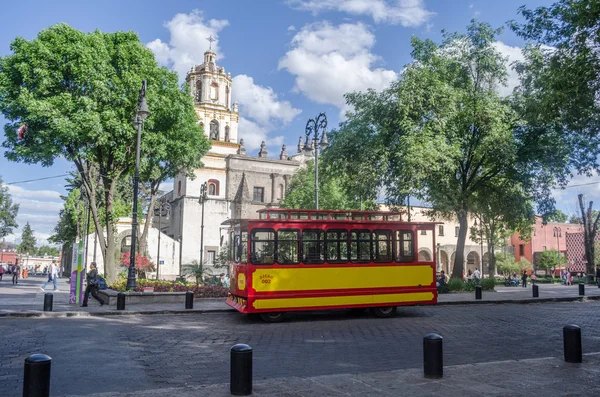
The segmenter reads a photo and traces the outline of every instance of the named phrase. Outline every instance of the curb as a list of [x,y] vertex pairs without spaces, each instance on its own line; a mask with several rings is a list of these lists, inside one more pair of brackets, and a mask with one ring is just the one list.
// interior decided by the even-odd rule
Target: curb
[[[101,317],[110,316],[161,315],[172,314],[176,315],[185,314],[196,314],[225,313],[238,312],[234,309],[228,308],[222,309],[185,309],[171,310],[119,311],[115,310],[98,312],[84,312],[76,311],[54,312],[35,311],[25,312],[16,312],[0,313],[0,318],[56,318],[79,317]],[[513,304],[530,304],[541,303],[564,302],[575,302],[600,301],[600,295],[594,296],[559,297],[553,298],[530,298],[518,300],[499,300],[495,301],[491,300],[456,301],[452,302],[439,302],[434,306],[470,305]],[[426,306],[430,307],[433,305],[414,305],[417,306]]]
[[0,318],[56,318],[79,317],[93,317],[116,316],[152,315],[177,314],[194,314],[217,313],[235,312],[235,309],[196,309],[184,310],[158,310],[136,311],[119,311],[115,310],[99,312],[81,312],[77,311],[53,312],[36,311],[26,312],[18,312],[0,313]]

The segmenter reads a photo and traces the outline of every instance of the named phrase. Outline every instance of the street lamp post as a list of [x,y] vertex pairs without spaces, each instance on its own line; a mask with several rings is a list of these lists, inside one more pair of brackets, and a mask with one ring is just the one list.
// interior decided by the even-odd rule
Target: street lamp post
[[200,260],[199,265],[202,266],[203,262],[203,240],[204,218],[204,207],[205,201],[207,197],[207,184],[205,181],[201,186],[199,201],[200,202],[202,207],[201,212],[201,230],[200,253]]
[[133,191],[132,235],[131,249],[130,254],[130,265],[128,269],[128,274],[126,288],[128,290],[136,290],[136,277],[135,258],[136,250],[137,228],[138,193],[139,187],[139,172],[141,137],[141,133],[144,120],[149,116],[150,112],[146,100],[146,80],[143,80],[138,99],[138,106],[133,123],[137,128],[136,158]]
[[169,203],[164,202],[160,204],[159,209],[159,217],[158,238],[157,261],[157,273],[156,278],[158,281],[159,277],[160,255],[160,246],[161,238],[162,230],[161,232],[162,222],[162,213],[164,209],[166,212],[166,219],[168,220],[169,218],[171,207]]
[[[327,126],[327,118],[325,113],[321,112],[316,119],[309,119],[306,125],[305,131],[306,139],[304,147],[305,152],[309,152],[311,146],[315,149],[315,209],[319,210],[319,199],[318,192],[319,194],[318,175],[318,156],[319,146],[323,149],[328,146],[327,136],[325,131]],[[309,147],[309,141],[310,135],[313,135],[313,140],[311,145]]]

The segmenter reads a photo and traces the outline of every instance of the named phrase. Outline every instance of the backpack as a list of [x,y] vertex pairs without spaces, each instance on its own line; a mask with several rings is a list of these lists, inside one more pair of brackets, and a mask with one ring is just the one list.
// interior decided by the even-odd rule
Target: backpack
[[96,285],[99,290],[105,290],[108,288],[105,279],[99,276],[96,277],[97,282]]

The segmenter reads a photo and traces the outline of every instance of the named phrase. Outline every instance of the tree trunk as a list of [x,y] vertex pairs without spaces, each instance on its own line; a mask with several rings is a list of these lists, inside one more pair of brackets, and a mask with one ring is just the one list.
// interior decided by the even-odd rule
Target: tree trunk
[[140,236],[139,240],[138,251],[140,255],[146,256],[148,243],[147,242],[149,228],[153,214],[154,208],[156,202],[158,190],[151,187],[150,198],[150,202],[146,216],[143,232]]
[[452,273],[452,277],[462,278],[464,270],[464,249],[466,241],[466,237],[468,229],[467,218],[467,211],[462,211],[456,214],[459,221],[459,230],[456,250],[455,257],[454,267]]
[[594,221],[592,211],[593,202],[590,200],[587,211],[585,210],[583,194],[578,195],[579,204],[582,216],[582,220],[584,229],[584,245],[587,264],[586,265],[586,274],[594,274],[595,272],[594,253],[595,249],[594,245],[598,222],[600,216],[600,212]]
[[105,187],[108,183],[108,189],[105,190],[106,224],[106,245],[103,250],[104,264],[106,277],[109,284],[114,283],[117,279],[117,271],[115,257],[115,232],[113,222],[111,215],[113,209],[114,191],[116,183],[115,178],[109,182],[105,180]]

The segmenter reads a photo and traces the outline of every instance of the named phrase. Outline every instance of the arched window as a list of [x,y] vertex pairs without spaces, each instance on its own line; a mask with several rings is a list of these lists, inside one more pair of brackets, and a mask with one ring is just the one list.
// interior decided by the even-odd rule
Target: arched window
[[228,109],[229,107],[229,86],[226,86],[226,91],[225,89],[226,96],[225,105]]
[[198,102],[198,103],[202,101],[202,84],[201,80],[197,80],[196,85],[196,102]]
[[213,82],[211,85],[210,96],[211,100],[216,101],[218,100],[218,94],[219,86],[217,82]]
[[225,128],[225,142],[229,142],[230,140],[230,128],[231,127],[227,126]]
[[214,196],[218,196],[219,194],[219,181],[214,179],[210,179],[208,182],[208,195]]
[[212,120],[210,123],[210,133],[209,138],[213,140],[219,140],[219,124],[217,120]]

